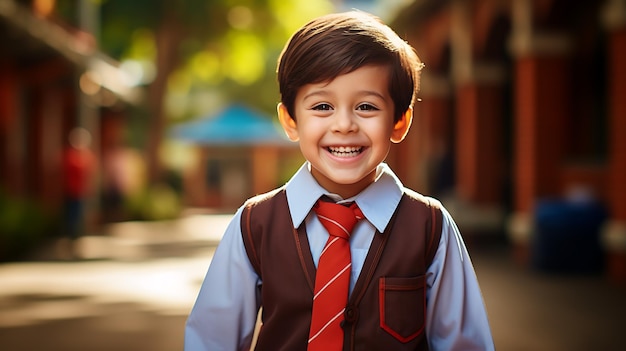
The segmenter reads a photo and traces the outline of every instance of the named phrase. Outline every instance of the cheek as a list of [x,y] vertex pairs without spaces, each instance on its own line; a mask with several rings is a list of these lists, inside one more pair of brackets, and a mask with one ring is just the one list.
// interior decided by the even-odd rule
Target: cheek
[[389,140],[392,134],[393,126],[386,123],[382,123],[374,121],[370,123],[366,123],[363,127],[368,131],[368,133],[372,139],[380,140],[384,139]]
[[312,120],[308,119],[305,121],[301,121],[298,125],[298,130],[300,137],[306,139],[310,141],[316,141],[322,137],[326,130],[326,128],[320,120]]

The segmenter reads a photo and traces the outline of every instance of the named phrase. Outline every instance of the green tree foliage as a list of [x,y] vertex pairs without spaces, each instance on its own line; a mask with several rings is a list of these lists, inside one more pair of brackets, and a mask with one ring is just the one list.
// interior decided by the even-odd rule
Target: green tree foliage
[[101,0],[101,49],[121,61],[132,59],[148,63],[156,73],[150,84],[147,105],[148,110],[146,158],[153,183],[164,173],[158,155],[168,121],[192,118],[231,101],[242,101],[273,114],[278,95],[275,80],[275,67],[277,58],[285,42],[295,29],[311,18],[332,11],[333,7],[329,0],[133,0]]

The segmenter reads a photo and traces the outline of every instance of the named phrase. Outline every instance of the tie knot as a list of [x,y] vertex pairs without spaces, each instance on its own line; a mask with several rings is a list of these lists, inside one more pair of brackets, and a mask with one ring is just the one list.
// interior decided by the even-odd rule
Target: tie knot
[[363,214],[356,204],[357,203],[352,203],[349,205],[338,204],[321,200],[318,200],[314,207],[314,209],[319,219],[330,235],[340,237],[349,240],[350,235],[354,226],[359,220],[364,218]]

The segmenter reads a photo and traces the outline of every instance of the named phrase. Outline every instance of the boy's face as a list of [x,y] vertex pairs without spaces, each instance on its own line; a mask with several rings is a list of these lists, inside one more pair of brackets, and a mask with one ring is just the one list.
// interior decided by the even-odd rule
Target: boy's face
[[283,104],[278,105],[279,120],[291,140],[298,141],[303,155],[312,164],[312,174],[321,186],[346,198],[356,195],[375,180],[377,166],[387,157],[391,142],[400,142],[407,133],[412,117],[412,109],[407,110],[399,122],[393,124],[394,104],[388,90],[389,71],[386,66],[377,66],[369,65],[337,77],[333,81],[306,85],[299,89],[294,105],[295,119],[291,117]]

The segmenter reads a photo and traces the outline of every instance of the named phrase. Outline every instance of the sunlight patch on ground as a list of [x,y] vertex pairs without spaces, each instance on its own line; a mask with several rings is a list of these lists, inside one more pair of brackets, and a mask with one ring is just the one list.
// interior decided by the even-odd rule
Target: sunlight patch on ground
[[173,258],[136,262],[91,261],[8,264],[0,266],[0,277],[3,287],[0,291],[0,327],[21,325],[54,319],[75,318],[107,314],[121,304],[130,303],[140,305],[142,309],[166,315],[186,315],[192,306],[211,259],[213,249],[208,249],[204,255],[187,258]]

